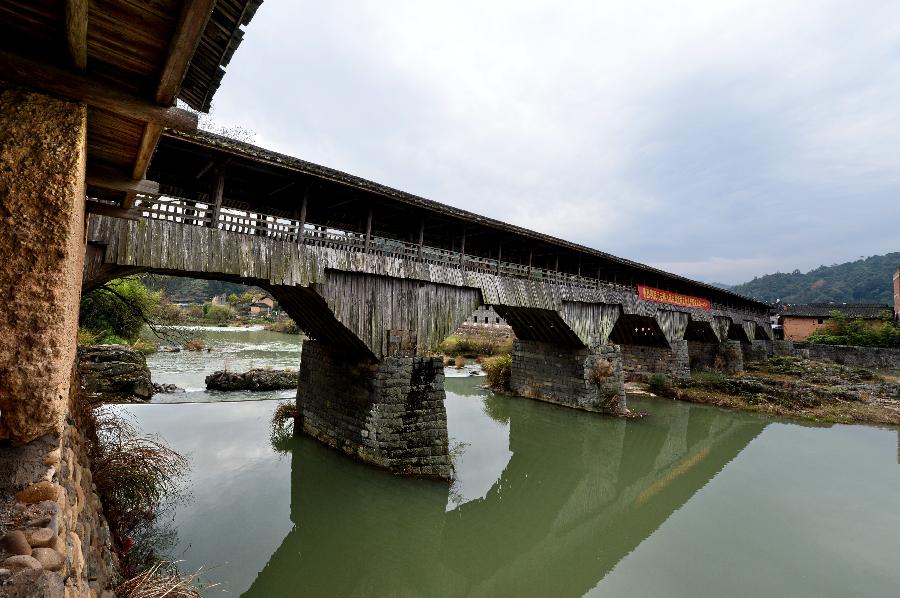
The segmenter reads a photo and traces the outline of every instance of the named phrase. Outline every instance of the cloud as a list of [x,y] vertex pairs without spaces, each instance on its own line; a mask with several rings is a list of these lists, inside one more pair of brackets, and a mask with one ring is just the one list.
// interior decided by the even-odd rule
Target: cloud
[[865,10],[836,0],[816,3],[767,0],[568,2],[531,1],[458,2],[369,1],[326,3],[267,0],[255,17],[216,97],[214,118],[223,125],[241,125],[257,131],[257,143],[444,202],[651,264],[669,264],[702,279],[738,282],[771,269],[794,270],[897,249],[900,127],[900,4],[888,1],[869,1]]

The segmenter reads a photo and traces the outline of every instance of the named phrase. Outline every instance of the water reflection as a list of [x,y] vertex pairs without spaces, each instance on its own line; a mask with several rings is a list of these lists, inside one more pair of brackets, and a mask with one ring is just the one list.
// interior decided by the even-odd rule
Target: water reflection
[[[354,463],[305,439],[296,440],[291,453],[291,529],[244,596],[274,596],[295,588],[307,595],[476,595],[582,596],[764,430],[766,420],[707,409],[678,408],[661,410],[659,416],[638,422],[594,417],[535,402],[492,397],[479,398],[472,382],[458,385],[448,379],[451,433],[471,442],[466,452],[479,451],[484,443],[507,441],[501,469],[486,489],[466,485],[456,506],[448,512],[448,488],[438,483],[401,479]],[[474,405],[491,426],[467,435],[465,425],[478,420],[473,414],[459,413]],[[463,460],[459,468],[462,481],[471,473]]]

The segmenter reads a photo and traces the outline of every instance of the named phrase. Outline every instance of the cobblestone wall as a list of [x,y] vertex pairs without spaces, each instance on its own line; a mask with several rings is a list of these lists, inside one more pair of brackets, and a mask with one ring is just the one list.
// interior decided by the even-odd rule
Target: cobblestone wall
[[347,353],[315,341],[306,341],[303,345],[297,401],[302,424],[294,426],[324,443],[366,462],[387,468],[394,473],[449,478],[452,472],[449,454],[442,359],[431,357],[386,357],[379,363],[362,360],[358,355]]
[[572,349],[537,341],[516,340],[514,344],[513,361],[511,375],[511,390],[521,396],[590,411],[619,414],[627,412],[625,399],[621,352],[617,345],[598,345],[592,348]]
[[626,379],[633,381],[647,381],[652,374],[663,374],[677,379],[690,377],[690,354],[688,341],[671,341],[671,348],[622,344],[622,361]]
[[[87,598],[113,596],[109,590],[118,583],[120,566],[113,550],[113,542],[92,477],[86,442],[80,431],[71,423],[65,423],[61,435],[48,434],[20,447],[0,447],[0,470],[9,475],[0,476],[0,511],[4,516],[0,522],[0,568],[6,571],[0,575],[0,595]],[[78,392],[75,381],[72,392]]]

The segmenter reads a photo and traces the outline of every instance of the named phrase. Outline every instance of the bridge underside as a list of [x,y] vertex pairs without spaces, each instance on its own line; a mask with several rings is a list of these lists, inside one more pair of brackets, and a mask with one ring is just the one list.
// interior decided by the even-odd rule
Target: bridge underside
[[85,289],[121,274],[143,271],[240,282],[266,288],[311,339],[304,344],[296,428],[335,448],[395,472],[447,478],[451,473],[446,425],[442,364],[433,356],[440,342],[455,330],[480,304],[492,304],[516,334],[510,387],[517,395],[593,412],[628,414],[623,381],[661,373],[680,378],[701,367],[740,368],[745,345],[765,354],[765,318],[717,310],[680,309],[646,301],[620,288],[597,285],[579,287],[546,280],[523,279],[374,253],[370,254],[324,244],[306,244],[161,220],[126,221],[92,215],[85,271]]

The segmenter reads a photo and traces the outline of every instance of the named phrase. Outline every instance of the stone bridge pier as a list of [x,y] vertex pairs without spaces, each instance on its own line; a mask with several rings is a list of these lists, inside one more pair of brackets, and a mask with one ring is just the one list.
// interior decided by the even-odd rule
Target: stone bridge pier
[[621,313],[621,306],[596,303],[564,302],[559,309],[540,309],[494,305],[498,313],[509,323],[515,334],[510,389],[517,395],[589,411],[620,415],[627,413],[625,398],[621,351],[619,347],[608,343],[609,332]]

